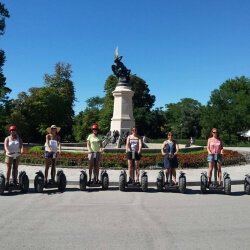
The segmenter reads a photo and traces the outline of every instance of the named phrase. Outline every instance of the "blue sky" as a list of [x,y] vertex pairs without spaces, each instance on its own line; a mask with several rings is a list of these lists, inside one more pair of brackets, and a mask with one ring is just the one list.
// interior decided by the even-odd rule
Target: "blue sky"
[[146,81],[152,94],[156,96],[155,107],[163,107],[169,103],[177,103],[183,98],[187,97],[195,99],[205,105],[209,99],[211,91],[217,88],[227,79],[243,75],[250,77],[250,1],[246,0],[130,0],[124,1],[112,0],[0,0],[9,11],[11,16],[7,21],[6,31],[4,35],[0,37],[0,48],[5,51],[7,60],[3,68],[7,81],[7,86],[12,89],[11,98],[16,98],[18,94],[23,91],[27,92],[30,87],[40,87],[44,85],[43,77],[45,73],[54,74],[54,65],[58,62],[71,63],[73,72],[72,79],[74,83],[77,100],[74,107],[76,114],[86,107],[86,99],[97,95],[104,96],[103,88],[105,81],[112,72],[111,67],[114,57],[114,50],[118,44],[119,54],[123,56],[123,62],[132,72]]

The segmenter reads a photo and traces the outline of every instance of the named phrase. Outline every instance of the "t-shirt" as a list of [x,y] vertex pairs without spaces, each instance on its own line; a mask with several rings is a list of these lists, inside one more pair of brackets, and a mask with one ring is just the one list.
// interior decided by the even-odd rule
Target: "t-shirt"
[[87,141],[90,141],[90,146],[91,152],[99,152],[100,148],[100,142],[102,139],[100,135],[97,135],[97,137],[94,137],[93,134],[90,134],[87,139]]

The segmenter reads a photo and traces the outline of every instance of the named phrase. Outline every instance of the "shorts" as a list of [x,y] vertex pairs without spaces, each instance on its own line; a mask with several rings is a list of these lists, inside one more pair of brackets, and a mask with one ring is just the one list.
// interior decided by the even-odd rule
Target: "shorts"
[[57,152],[54,158],[53,155],[54,153],[53,152],[45,151],[44,156],[46,159],[49,159],[56,158],[58,154]]
[[[208,154],[207,159],[208,162],[214,162],[215,161],[214,158],[214,154]],[[222,161],[222,156],[223,155],[219,154],[217,156],[217,160],[221,165]]]
[[[128,160],[132,160],[132,152],[127,152],[126,156]],[[141,156],[141,155],[137,153],[139,152],[135,152],[135,160],[138,161],[140,160]]]
[[[5,158],[5,163],[9,164],[13,164],[13,162],[14,158],[12,157],[10,157],[6,155]],[[22,156],[17,156],[16,159],[16,164],[19,164],[21,157]]]
[[176,156],[174,156],[174,157],[170,159],[166,156],[164,158],[164,168],[169,169],[171,165],[171,168],[178,168],[178,161]]
[[[88,153],[88,160],[93,163],[94,161],[94,152],[90,152],[92,153]],[[96,162],[100,162],[101,160],[101,153],[100,152],[96,152]]]

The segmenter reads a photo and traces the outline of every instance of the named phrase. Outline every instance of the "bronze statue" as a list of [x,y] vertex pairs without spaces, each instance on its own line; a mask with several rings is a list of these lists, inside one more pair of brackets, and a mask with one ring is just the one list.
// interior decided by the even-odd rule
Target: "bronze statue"
[[[127,69],[125,65],[121,62],[122,56],[118,56],[118,49],[117,47],[115,53],[115,57],[114,61],[116,64],[117,65],[112,65],[112,70],[115,75],[119,78],[119,82],[118,85],[128,85],[130,80],[130,74],[131,70]],[[123,83],[124,84],[119,84],[119,83]]]

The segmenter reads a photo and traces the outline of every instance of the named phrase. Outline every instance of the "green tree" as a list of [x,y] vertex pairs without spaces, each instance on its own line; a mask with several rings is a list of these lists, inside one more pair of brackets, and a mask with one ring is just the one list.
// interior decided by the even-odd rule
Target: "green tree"
[[[7,113],[7,106],[9,103],[7,94],[11,92],[11,88],[10,90],[6,85],[6,78],[3,73],[3,67],[6,60],[5,54],[3,50],[0,49],[0,135],[1,141],[5,135],[6,125],[7,125],[6,121]],[[0,3],[0,36],[4,34],[6,24],[5,23],[5,18],[9,18],[10,16],[8,11],[5,7],[4,4]]]
[[201,128],[200,124],[201,116],[202,105],[197,101],[193,99],[189,98],[185,98],[180,101],[181,102],[175,103],[177,104],[171,103],[166,105],[166,120],[168,124],[168,128],[174,132],[177,137],[182,138],[196,137],[200,137],[201,132]]
[[61,122],[61,126],[67,139],[71,139],[74,114],[74,110],[73,109],[75,100],[76,100],[75,96],[75,92],[73,83],[70,79],[72,74],[71,66],[72,65],[59,62],[55,65],[55,73],[52,75],[45,74],[44,78],[46,86],[54,88],[59,93],[64,97],[64,113],[63,118]]
[[209,135],[209,133],[213,127],[218,128],[222,136],[223,140],[230,142],[237,139],[237,133],[250,128],[250,80],[244,76],[234,78],[227,80],[221,85],[219,89],[212,91],[210,99],[206,107],[203,111],[202,119],[201,124],[203,128],[202,132],[204,137]]

